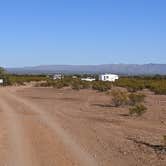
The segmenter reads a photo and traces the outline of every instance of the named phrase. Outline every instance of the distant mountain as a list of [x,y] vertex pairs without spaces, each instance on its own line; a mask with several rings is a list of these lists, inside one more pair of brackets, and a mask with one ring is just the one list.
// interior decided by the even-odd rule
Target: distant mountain
[[114,73],[122,75],[154,75],[158,74],[162,75],[166,75],[166,64],[145,64],[141,65],[135,64],[105,64],[101,65],[44,65],[32,67],[14,68],[7,68],[6,70],[11,73],[22,74],[42,74],[40,73],[46,74],[59,73],[70,74],[74,73],[76,74],[81,73],[79,74],[88,73],[90,74],[95,73]]

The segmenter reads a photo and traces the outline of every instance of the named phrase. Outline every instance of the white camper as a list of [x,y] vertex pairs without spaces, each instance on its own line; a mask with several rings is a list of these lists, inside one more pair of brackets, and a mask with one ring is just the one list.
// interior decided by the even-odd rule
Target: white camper
[[89,81],[90,82],[95,81],[95,78],[87,77],[89,78],[81,78],[82,81]]
[[99,76],[99,80],[103,81],[107,81],[114,82],[119,79],[119,76],[114,74],[102,74],[100,75]]
[[0,85],[2,85],[4,81],[2,80],[4,79],[0,79]]

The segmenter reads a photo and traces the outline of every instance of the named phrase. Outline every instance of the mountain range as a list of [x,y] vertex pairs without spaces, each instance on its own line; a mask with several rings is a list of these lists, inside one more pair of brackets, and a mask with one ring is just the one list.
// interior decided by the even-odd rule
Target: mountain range
[[55,73],[74,74],[92,74],[97,73],[95,74],[104,73],[111,73],[123,75],[154,75],[158,74],[162,75],[166,75],[166,64],[122,64],[104,64],[102,65],[43,65],[31,67],[10,68],[6,68],[6,69],[9,73],[22,74],[51,74]]

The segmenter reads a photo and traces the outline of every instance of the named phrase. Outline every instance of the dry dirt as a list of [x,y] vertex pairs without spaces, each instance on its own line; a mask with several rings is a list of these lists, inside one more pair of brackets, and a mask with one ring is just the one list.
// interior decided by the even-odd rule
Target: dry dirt
[[154,95],[149,92],[143,92],[147,95],[145,104],[148,108],[147,112],[141,117],[132,117],[128,116],[128,108],[116,108],[110,106],[111,99],[108,94],[96,92],[91,90],[87,90],[75,91],[68,88],[59,90],[51,88],[15,87],[10,87],[6,88],[0,88],[0,166],[166,166],[166,147],[163,146],[163,135],[166,135],[166,96]]

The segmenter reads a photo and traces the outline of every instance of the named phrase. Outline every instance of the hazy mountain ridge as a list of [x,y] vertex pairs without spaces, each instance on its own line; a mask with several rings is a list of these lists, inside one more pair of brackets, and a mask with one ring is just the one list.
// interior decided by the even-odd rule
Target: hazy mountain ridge
[[7,71],[11,73],[24,74],[30,74],[49,73],[47,74],[56,73],[66,73],[64,74],[77,73],[114,73],[126,75],[156,75],[154,74],[166,75],[166,64],[145,64],[141,65],[135,64],[105,64],[101,65],[44,65],[31,67],[15,68],[6,68]]

